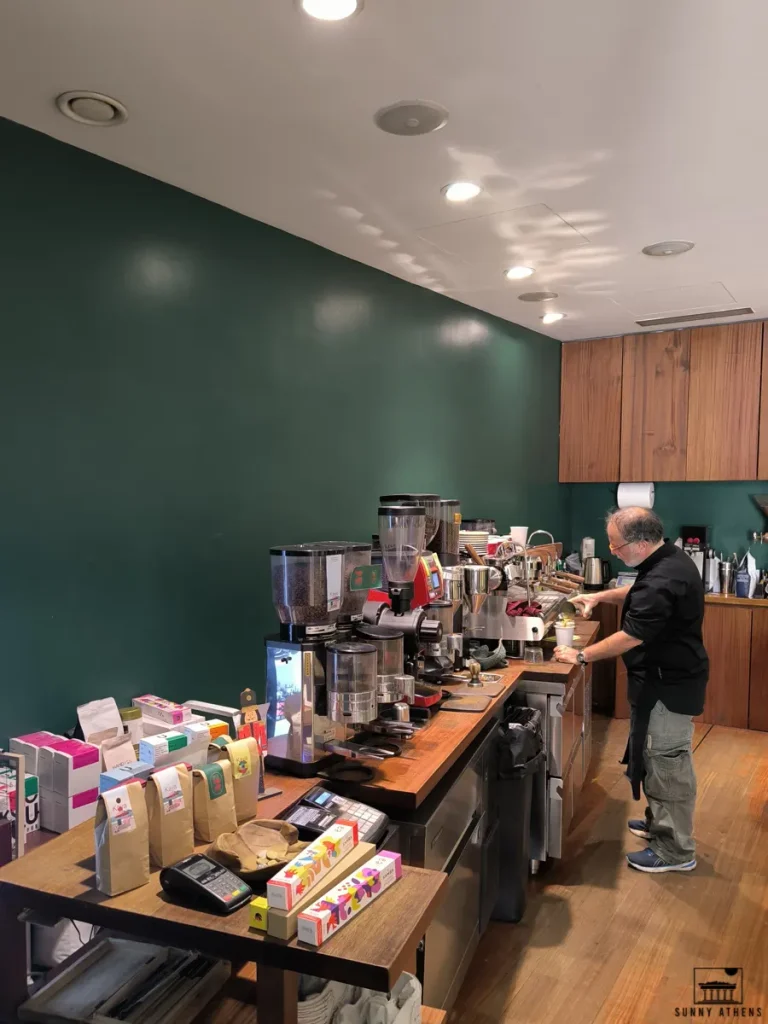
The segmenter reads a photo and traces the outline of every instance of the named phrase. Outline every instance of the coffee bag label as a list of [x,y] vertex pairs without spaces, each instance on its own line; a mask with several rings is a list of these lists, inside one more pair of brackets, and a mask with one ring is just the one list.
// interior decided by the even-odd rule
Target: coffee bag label
[[232,765],[233,775],[236,780],[248,777],[252,774],[253,767],[251,757],[251,751],[246,741],[236,741],[228,745],[227,750]]
[[212,801],[226,794],[226,786],[223,768],[217,763],[200,766],[197,770],[205,776],[207,784],[209,797]]
[[101,795],[107,811],[111,833],[116,836],[136,829],[136,822],[127,787],[118,787]]
[[170,767],[154,774],[154,779],[159,789],[162,802],[163,811],[165,815],[185,809],[184,799],[178,771],[175,767]]

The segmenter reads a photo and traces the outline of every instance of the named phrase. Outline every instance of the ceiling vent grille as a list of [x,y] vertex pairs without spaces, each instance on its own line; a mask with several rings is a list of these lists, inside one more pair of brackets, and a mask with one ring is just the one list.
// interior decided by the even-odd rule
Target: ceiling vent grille
[[637,325],[643,327],[659,327],[674,324],[683,324],[707,320],[741,316],[754,315],[754,310],[750,307],[741,307],[734,309],[722,309],[696,313],[640,319],[636,321]]

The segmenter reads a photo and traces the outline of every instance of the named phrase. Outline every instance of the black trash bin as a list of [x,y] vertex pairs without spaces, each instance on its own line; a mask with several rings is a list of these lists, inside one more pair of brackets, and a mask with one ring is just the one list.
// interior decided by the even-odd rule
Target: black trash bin
[[545,758],[541,727],[541,714],[538,710],[526,707],[513,707],[498,728],[497,749],[497,790],[499,821],[499,855],[500,865],[498,895],[492,917],[496,921],[520,922],[526,909],[530,858],[530,837],[533,777],[540,769]]

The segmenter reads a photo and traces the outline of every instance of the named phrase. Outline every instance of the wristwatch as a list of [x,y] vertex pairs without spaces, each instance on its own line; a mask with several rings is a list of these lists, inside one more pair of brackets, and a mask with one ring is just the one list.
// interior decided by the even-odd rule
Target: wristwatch
[[577,656],[577,660],[578,664],[583,665],[587,664],[586,658],[584,652],[580,650]]

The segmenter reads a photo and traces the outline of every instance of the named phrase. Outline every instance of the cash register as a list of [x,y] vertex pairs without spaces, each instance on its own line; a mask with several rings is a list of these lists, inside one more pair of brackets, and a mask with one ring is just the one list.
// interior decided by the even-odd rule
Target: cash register
[[323,833],[339,818],[356,821],[358,827],[359,841],[377,844],[386,835],[389,825],[389,819],[385,813],[363,803],[340,796],[321,786],[315,786],[283,815],[283,819],[295,825],[303,838],[313,839]]

